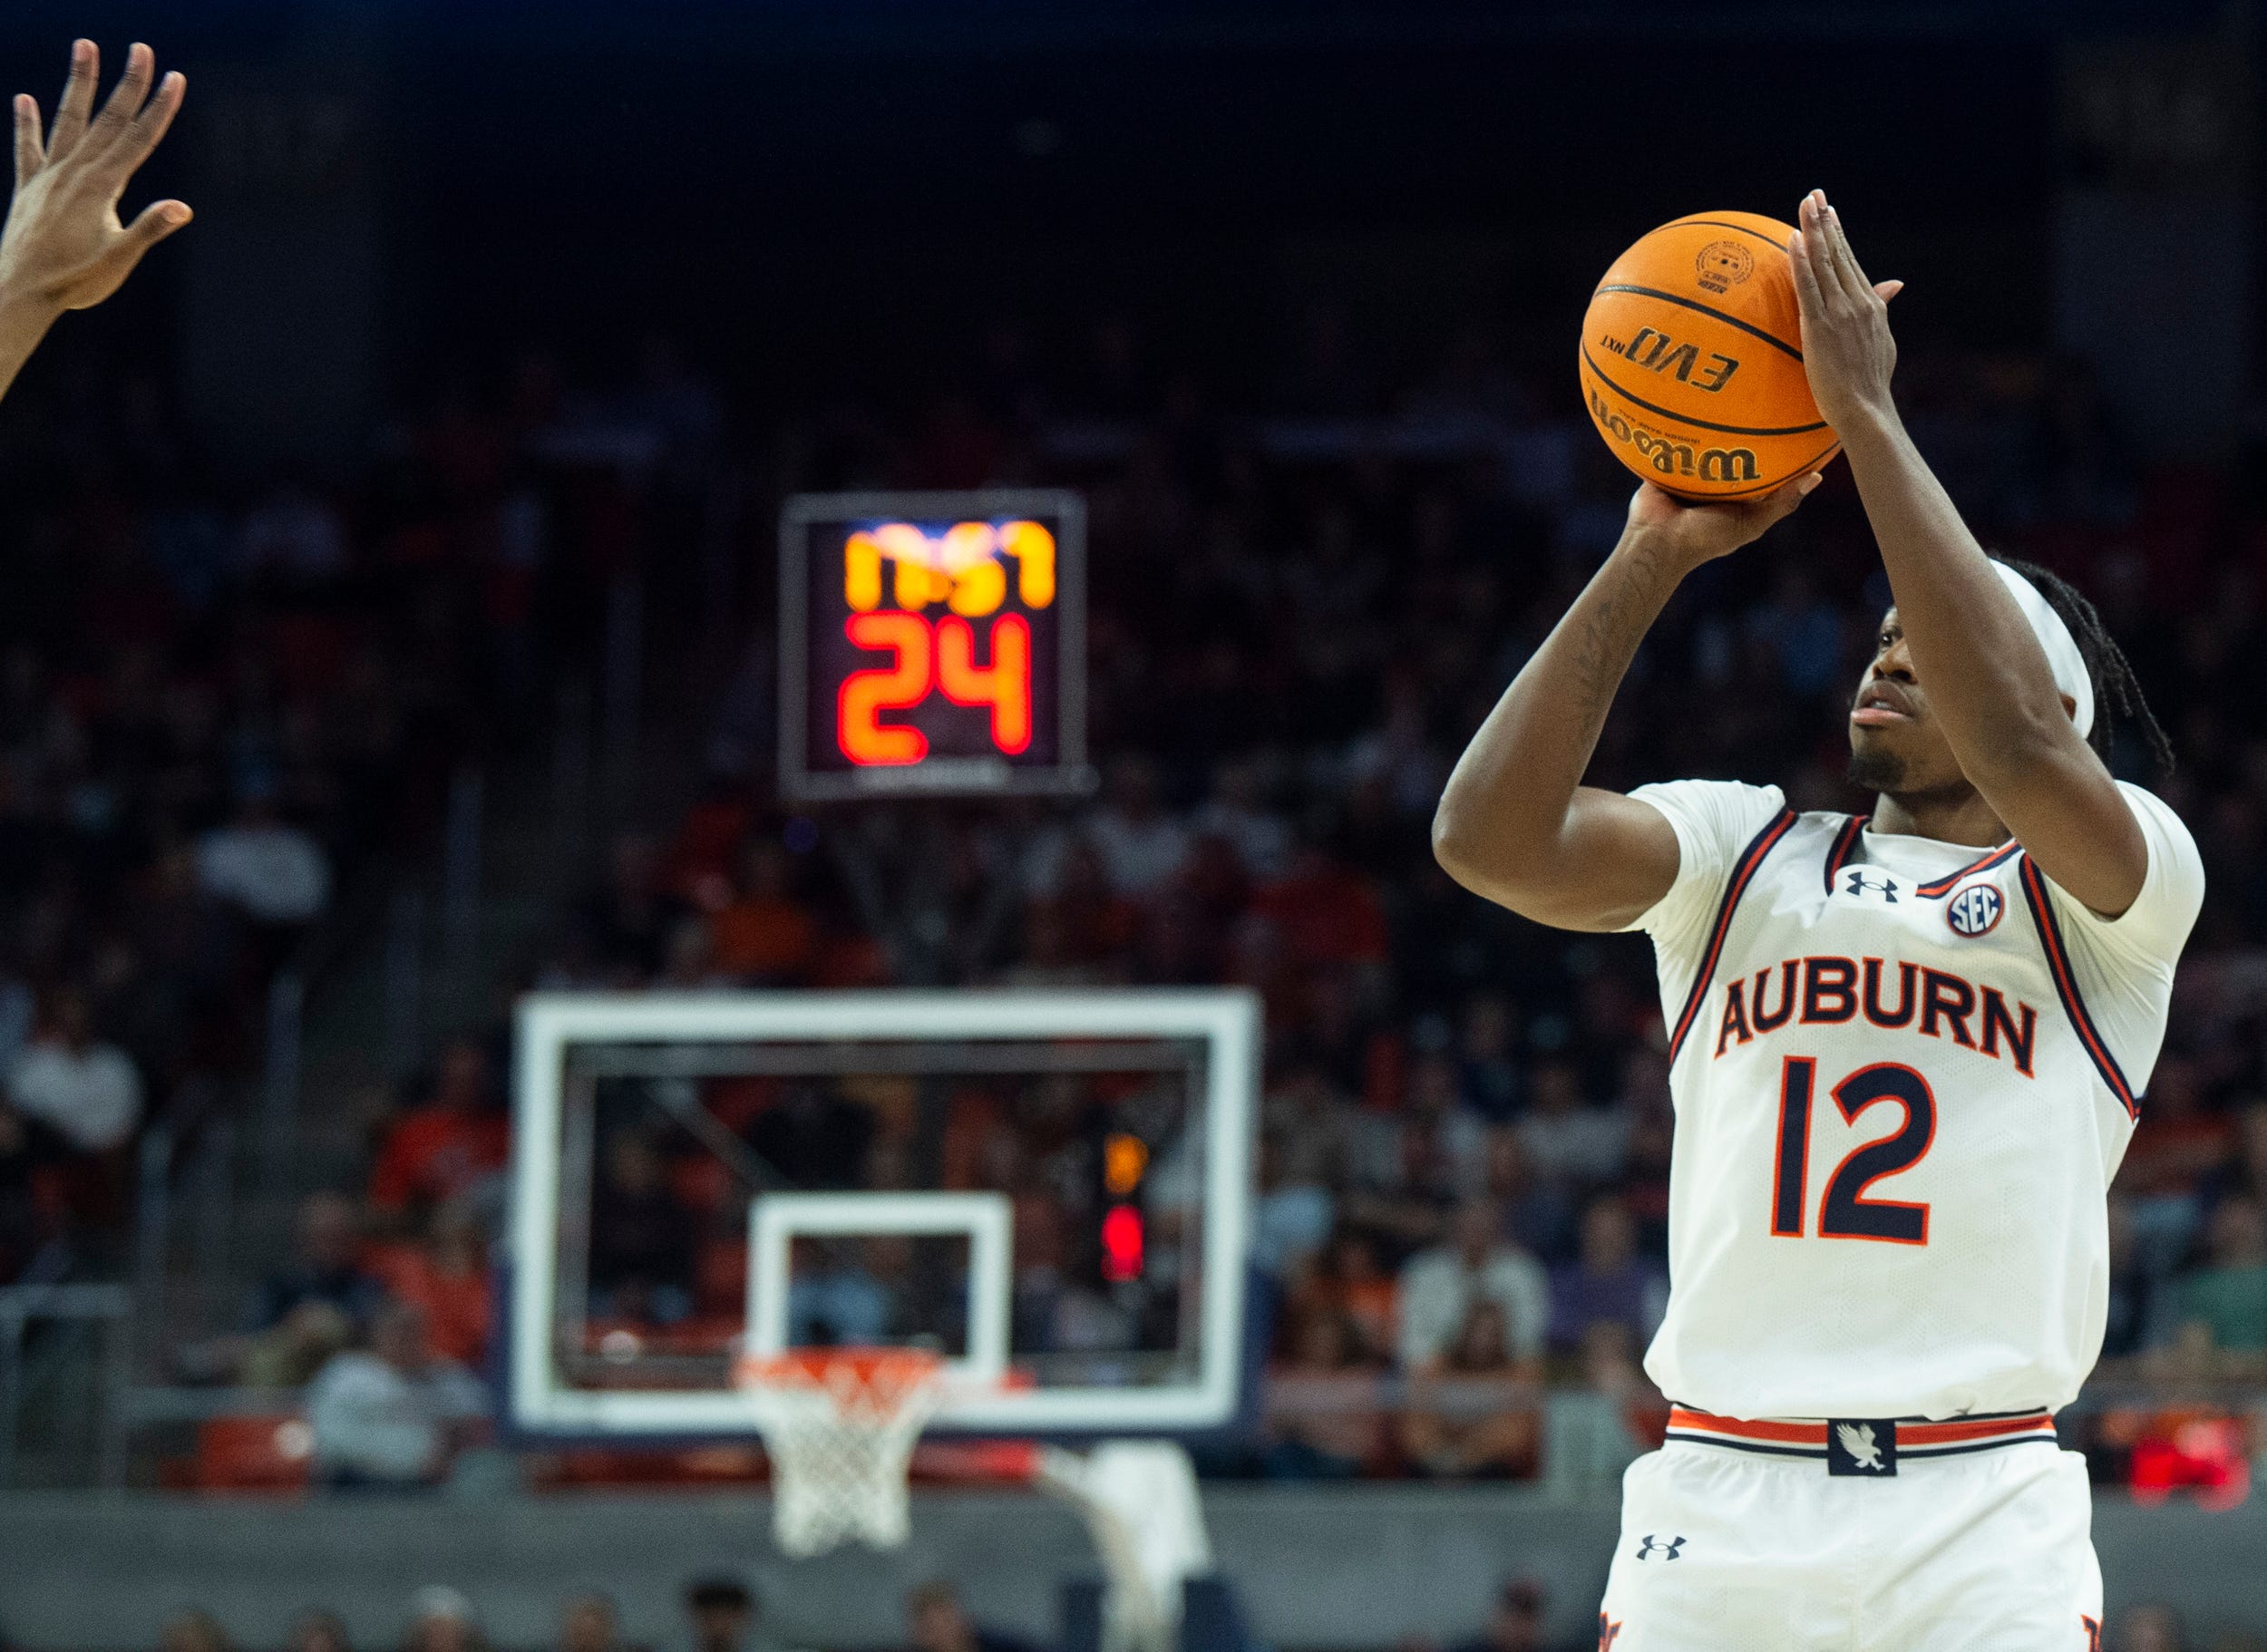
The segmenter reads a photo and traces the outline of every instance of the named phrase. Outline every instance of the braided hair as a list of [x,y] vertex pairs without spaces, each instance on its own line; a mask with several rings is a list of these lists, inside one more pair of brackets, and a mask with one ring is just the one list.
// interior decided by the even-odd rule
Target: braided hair
[[2153,713],[2126,656],[2108,632],[2093,603],[2068,581],[2035,563],[2013,558],[1996,558],[2029,580],[2068,628],[2077,646],[2094,689],[2097,713],[2087,740],[2106,763],[2109,762],[2122,719],[2136,724],[2160,773],[2169,775],[2175,765],[2171,743]]

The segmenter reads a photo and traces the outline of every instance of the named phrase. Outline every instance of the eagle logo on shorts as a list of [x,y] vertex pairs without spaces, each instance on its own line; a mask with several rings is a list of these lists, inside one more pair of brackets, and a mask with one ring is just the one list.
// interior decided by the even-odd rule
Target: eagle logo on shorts
[[1842,1447],[1858,1469],[1881,1472],[1885,1467],[1872,1425],[1853,1424],[1837,1424],[1837,1435]]

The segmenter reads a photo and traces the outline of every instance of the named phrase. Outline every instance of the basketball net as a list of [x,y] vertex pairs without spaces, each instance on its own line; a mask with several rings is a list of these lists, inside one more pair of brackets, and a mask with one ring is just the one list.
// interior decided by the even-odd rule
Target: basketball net
[[895,1548],[908,1539],[910,1461],[919,1435],[946,1397],[944,1361],[925,1349],[894,1348],[808,1348],[770,1357],[742,1357],[735,1365],[735,1385],[748,1398],[772,1464],[775,1542],[785,1554],[804,1559],[856,1538],[877,1549]]
[[[900,1547],[909,1537],[910,1473],[920,1433],[950,1394],[945,1363],[933,1352],[901,1348],[807,1348],[769,1357],[743,1356],[735,1366],[735,1384],[747,1397],[772,1463],[775,1543],[789,1556],[805,1559],[855,1539],[879,1549]],[[1082,1453],[1054,1448],[953,1446],[967,1472],[1026,1479],[1077,1508],[1109,1578],[1104,1639],[1111,1652],[1170,1652],[1180,1618],[1182,1581],[1211,1570],[1212,1560],[1194,1473],[1184,1449],[1164,1441],[1109,1441]]]

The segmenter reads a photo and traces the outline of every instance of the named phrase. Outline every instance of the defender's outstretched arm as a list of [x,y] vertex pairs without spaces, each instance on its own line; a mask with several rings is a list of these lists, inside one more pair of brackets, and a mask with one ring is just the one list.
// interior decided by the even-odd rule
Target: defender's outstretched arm
[[1886,320],[1886,301],[1899,284],[1868,282],[1823,190],[1805,198],[1790,252],[1800,308],[1805,367],[1818,408],[1840,437],[1881,550],[1914,668],[1966,777],[2049,879],[2099,914],[2120,916],[2140,893],[2149,855],[2139,825],[2101,760],[2070,721],[2041,644],[1902,426],[1889,389],[1897,351]]
[[1639,645],[1683,578],[1697,566],[1747,544],[1792,510],[1819,480],[1814,473],[1747,504],[1687,506],[1647,482],[1632,497],[1627,527],[1617,547],[1493,710],[1456,764],[1436,811],[1432,837],[1437,860],[1461,885],[1527,918],[1564,928],[1602,930],[1624,928],[1659,900],[1675,880],[1680,854],[1673,830],[1659,810],[1615,792],[1581,785],[1614,695]]
[[0,396],[62,312],[97,305],[118,288],[148,248],[190,220],[190,209],[177,199],[161,199],[144,209],[129,226],[121,222],[117,207],[128,180],[160,142],[183,100],[186,81],[179,72],[169,73],[151,93],[155,61],[150,46],[131,45],[123,74],[98,115],[93,111],[100,58],[93,43],[82,39],[73,44],[70,72],[51,128],[43,138],[37,102],[26,93],[14,100],[15,192],[0,238]]

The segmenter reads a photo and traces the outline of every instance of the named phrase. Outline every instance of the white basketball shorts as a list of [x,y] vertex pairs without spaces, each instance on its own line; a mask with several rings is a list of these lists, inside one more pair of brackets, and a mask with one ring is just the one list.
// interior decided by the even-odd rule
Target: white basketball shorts
[[1820,1423],[1742,1423],[1678,1408],[1666,1446],[1636,1461],[1625,1473],[1621,1529],[1600,1618],[1600,1652],[2099,1652],[2102,1585],[2090,1539],[2090,1495],[2083,1457],[2058,1448],[2046,1414],[1933,1424],[1867,1420]]

